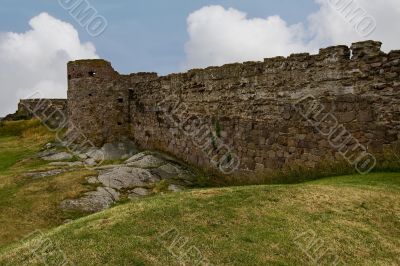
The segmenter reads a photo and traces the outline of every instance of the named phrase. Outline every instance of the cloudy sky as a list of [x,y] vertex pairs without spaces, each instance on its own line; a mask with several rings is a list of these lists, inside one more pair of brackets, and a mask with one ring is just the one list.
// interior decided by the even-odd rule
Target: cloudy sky
[[[19,98],[25,98],[37,92],[44,97],[66,97],[66,63],[70,60],[85,58],[104,58],[112,62],[114,67],[121,73],[128,73],[142,71],[153,71],[163,74],[182,71],[190,68],[252,60],[281,55],[285,56],[297,52],[317,52],[319,48],[339,44],[350,44],[355,41],[370,39],[381,40],[384,44],[383,50],[400,49],[400,0],[231,0],[217,1],[195,0],[157,0],[135,1],[121,0],[117,1],[101,0],[2,0],[0,4],[0,117],[15,110]],[[91,5],[92,18],[79,17],[79,8]]]

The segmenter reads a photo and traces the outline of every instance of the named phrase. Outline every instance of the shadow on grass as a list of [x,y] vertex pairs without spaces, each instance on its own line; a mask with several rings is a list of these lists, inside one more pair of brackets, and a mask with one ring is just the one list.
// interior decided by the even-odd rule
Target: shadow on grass
[[[235,186],[273,184],[295,184],[307,182],[329,177],[352,175],[360,175],[353,166],[343,160],[334,162],[330,161],[323,161],[312,168],[301,165],[293,165],[282,169],[272,170],[268,170],[260,172],[255,172],[241,173],[237,175],[221,175],[218,171],[203,173],[197,176],[197,184],[201,187],[212,187]],[[400,154],[398,147],[392,148],[387,150],[382,154],[376,156],[377,164],[371,173],[384,172],[400,172],[400,162],[398,154]]]

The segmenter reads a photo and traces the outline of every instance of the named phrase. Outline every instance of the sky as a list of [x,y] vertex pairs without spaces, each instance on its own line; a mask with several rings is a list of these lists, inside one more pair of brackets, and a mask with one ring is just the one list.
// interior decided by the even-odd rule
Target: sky
[[[400,48],[400,0],[383,0],[379,1],[367,0],[229,0],[222,1],[188,0],[156,0],[136,1],[120,0],[116,1],[102,0],[1,0],[0,8],[0,117],[15,111],[18,99],[31,97],[35,93],[41,97],[66,97],[67,86],[66,75],[66,63],[70,60],[86,58],[103,58],[111,62],[116,70],[124,74],[144,71],[157,72],[162,75],[199,67],[254,60],[300,52],[317,53],[319,48],[340,44],[350,45],[354,41],[373,39],[383,41],[383,51]],[[79,11],[75,6],[92,7],[93,17],[86,20],[79,17]],[[86,24],[92,25],[92,29],[88,28]]]

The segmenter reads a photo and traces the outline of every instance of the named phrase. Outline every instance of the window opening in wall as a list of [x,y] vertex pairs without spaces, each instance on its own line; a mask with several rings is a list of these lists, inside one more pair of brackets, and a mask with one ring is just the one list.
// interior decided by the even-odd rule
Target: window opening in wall
[[122,125],[122,122],[120,122],[116,123],[120,126]]
[[118,98],[118,102],[121,103],[123,103],[123,98]]
[[88,76],[92,77],[96,76],[96,72],[92,71],[91,71],[87,73],[90,75]]

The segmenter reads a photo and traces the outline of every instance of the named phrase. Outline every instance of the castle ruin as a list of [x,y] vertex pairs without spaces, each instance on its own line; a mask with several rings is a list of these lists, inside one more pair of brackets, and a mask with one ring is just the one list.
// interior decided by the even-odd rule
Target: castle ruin
[[193,165],[207,169],[219,168],[228,173],[235,171],[258,171],[278,169],[293,165],[301,165],[312,167],[325,160],[333,161],[344,155],[352,159],[356,168],[363,172],[374,164],[373,155],[381,153],[400,139],[400,49],[387,54],[381,51],[381,42],[367,41],[353,44],[350,48],[346,46],[338,46],[321,49],[319,54],[313,55],[306,53],[266,59],[262,62],[248,62],[191,70],[185,73],[159,76],[155,73],[142,73],[121,75],[114,70],[109,62],[102,60],[81,60],[68,63],[68,120],[97,146],[129,137],[142,149],[158,150],[169,153]]

